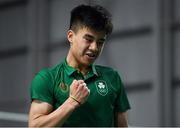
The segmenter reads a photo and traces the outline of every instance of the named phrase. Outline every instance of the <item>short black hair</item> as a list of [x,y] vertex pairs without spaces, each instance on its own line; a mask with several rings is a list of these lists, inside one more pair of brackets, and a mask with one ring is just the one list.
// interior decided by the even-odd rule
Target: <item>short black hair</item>
[[106,35],[108,35],[112,33],[113,27],[111,20],[111,15],[106,9],[99,5],[89,6],[91,5],[80,5],[76,7],[71,11],[70,25],[69,28],[70,29],[76,32],[79,28],[80,27],[85,27],[98,31],[102,31],[106,33]]

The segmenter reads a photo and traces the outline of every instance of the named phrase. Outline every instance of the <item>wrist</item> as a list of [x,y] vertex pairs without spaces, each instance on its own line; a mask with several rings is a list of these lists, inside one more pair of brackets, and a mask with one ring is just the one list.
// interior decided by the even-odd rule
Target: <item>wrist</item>
[[67,99],[67,100],[71,107],[72,106],[74,109],[80,106],[80,104],[76,101],[70,97]]
[[80,105],[81,105],[81,102],[77,100],[74,96],[70,95],[69,97],[75,101]]

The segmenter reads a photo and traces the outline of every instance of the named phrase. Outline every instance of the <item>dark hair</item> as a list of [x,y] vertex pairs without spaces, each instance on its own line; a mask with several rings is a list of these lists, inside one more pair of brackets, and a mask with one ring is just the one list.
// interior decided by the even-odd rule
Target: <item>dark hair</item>
[[97,31],[103,31],[108,35],[112,33],[113,26],[111,22],[111,15],[106,9],[99,5],[94,6],[84,5],[80,5],[76,7],[71,11],[70,27],[68,28],[76,32],[79,28],[80,27],[87,27]]

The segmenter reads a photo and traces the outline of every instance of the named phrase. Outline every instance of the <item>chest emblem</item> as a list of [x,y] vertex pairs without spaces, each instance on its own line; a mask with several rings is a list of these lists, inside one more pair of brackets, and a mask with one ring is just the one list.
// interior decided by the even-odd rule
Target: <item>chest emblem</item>
[[64,84],[62,81],[59,86],[61,91],[64,92],[68,92],[69,89],[67,84]]
[[96,81],[95,83],[97,91],[100,95],[105,96],[108,92],[108,88],[106,82],[102,80],[98,80],[100,81]]

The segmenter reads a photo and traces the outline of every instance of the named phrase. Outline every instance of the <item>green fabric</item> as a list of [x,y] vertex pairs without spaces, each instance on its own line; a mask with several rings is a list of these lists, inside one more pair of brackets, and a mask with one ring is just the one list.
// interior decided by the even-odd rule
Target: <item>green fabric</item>
[[123,112],[127,110],[131,108],[130,107],[123,84],[117,71],[113,70],[112,68],[96,65],[92,65],[90,70],[86,76],[84,76],[77,70],[67,64],[66,59],[65,61],[53,68],[49,69],[44,69],[37,74],[34,78],[32,82],[31,91],[31,100],[35,99],[46,102],[52,105],[56,109],[68,98],[69,94],[69,87],[74,79],[83,79],[87,85],[90,90],[90,95],[85,103],[75,110],[72,114],[67,120],[64,124],[64,126],[97,126],[95,127],[102,126],[114,126],[114,111]]

